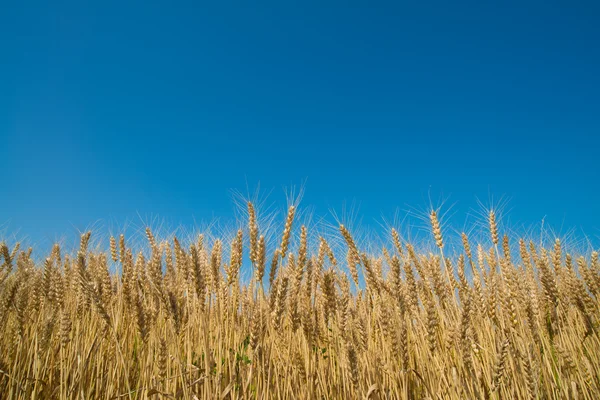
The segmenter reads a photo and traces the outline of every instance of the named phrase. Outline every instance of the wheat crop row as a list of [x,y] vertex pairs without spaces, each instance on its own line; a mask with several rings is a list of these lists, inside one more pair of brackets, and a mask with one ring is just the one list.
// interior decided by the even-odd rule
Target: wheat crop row
[[595,399],[600,391],[600,264],[598,253],[570,254],[558,238],[548,246],[501,232],[494,210],[487,215],[485,235],[478,235],[479,243],[459,232],[452,240],[463,245],[449,251],[437,212],[430,212],[430,243],[406,241],[393,229],[384,247],[376,249],[343,225],[325,236],[295,221],[296,208],[291,206],[278,232],[262,226],[252,203],[247,204],[247,219],[238,231],[221,238],[200,234],[192,239],[160,238],[147,228],[144,246],[130,246],[125,235],[112,236],[105,250],[91,246],[91,232],[83,233],[79,248],[69,254],[58,244],[39,262],[31,249],[21,249],[18,244],[2,242],[0,252],[0,397],[10,399],[537,399]]

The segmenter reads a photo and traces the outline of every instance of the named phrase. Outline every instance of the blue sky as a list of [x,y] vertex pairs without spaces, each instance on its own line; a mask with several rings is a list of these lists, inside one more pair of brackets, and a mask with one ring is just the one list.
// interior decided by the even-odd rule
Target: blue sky
[[23,1],[0,4],[0,225],[5,232],[19,232],[36,240],[49,240],[95,223],[108,227],[139,216],[158,215],[176,225],[232,215],[232,190],[252,191],[259,182],[273,203],[285,208],[284,188],[305,183],[304,203],[320,215],[354,202],[365,222],[392,217],[397,210],[422,209],[445,198],[460,224],[478,205],[505,197],[510,220],[530,225],[544,219],[563,233],[574,227],[591,236],[600,236],[598,146],[600,142],[600,9],[597,2],[561,1],[473,2],[244,2],[203,2]]

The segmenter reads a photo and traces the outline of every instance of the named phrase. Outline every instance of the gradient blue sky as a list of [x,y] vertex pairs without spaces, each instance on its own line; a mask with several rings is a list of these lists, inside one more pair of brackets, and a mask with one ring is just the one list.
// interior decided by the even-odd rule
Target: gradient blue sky
[[24,0],[0,4],[0,226],[38,240],[54,238],[101,220],[105,226],[139,216],[158,215],[177,225],[232,214],[231,190],[260,187],[272,193],[270,200],[285,207],[284,187],[306,183],[303,204],[314,206],[317,215],[356,201],[365,221],[392,216],[397,209],[423,208],[444,198],[461,221],[472,210],[502,196],[509,199],[510,219],[530,225],[544,218],[561,232],[575,227],[594,237],[600,235],[598,146],[600,142],[600,3],[591,1],[440,2],[276,2],[33,1]]

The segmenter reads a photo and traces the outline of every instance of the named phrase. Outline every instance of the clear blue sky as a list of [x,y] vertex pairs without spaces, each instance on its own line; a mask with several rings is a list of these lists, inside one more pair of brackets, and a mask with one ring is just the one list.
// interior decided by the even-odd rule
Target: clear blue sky
[[355,200],[366,222],[410,207],[425,208],[432,200],[447,199],[460,219],[481,201],[509,197],[510,219],[528,224],[546,219],[558,229],[581,228],[592,237],[600,234],[598,149],[600,130],[600,14],[599,2],[564,1],[466,2],[246,2],[24,1],[0,4],[0,226],[31,237],[50,239],[101,220],[105,226],[139,215],[158,215],[178,224],[232,214],[231,189],[273,189],[270,199],[284,207],[283,187],[307,182],[304,202],[321,215]]

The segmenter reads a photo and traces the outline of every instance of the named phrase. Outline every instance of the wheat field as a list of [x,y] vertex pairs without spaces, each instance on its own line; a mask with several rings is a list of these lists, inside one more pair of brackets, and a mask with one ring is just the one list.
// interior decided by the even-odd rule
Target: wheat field
[[[0,251],[0,397],[8,399],[490,399],[595,399],[600,391],[600,346],[599,335],[600,263],[597,251],[571,254],[559,239],[542,243],[502,232],[495,210],[490,211],[476,242],[466,234],[443,232],[437,212],[429,212],[429,241],[407,241],[393,228],[379,247],[342,225],[324,235],[297,222],[297,208],[291,205],[278,229],[261,224],[253,204],[249,202],[239,231],[221,238],[200,234],[192,238],[160,237],[147,228],[144,242],[129,243],[126,236],[117,234],[104,246],[92,246],[92,232],[83,233],[78,250],[69,252],[57,244],[48,255],[34,257],[36,249],[21,249],[18,243],[3,242]],[[446,240],[460,244],[450,249]]]

